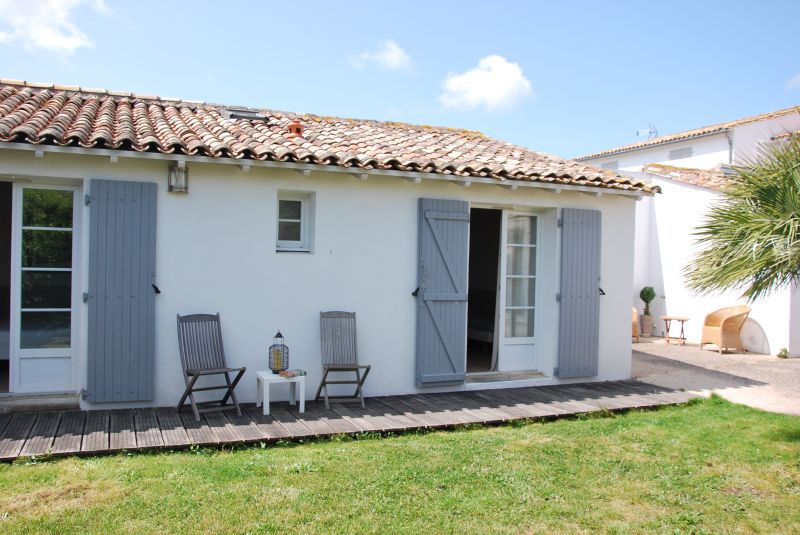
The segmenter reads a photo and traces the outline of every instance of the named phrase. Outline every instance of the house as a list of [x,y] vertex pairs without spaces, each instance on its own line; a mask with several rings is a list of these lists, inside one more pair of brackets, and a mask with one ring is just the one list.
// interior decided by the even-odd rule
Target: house
[[[699,341],[704,314],[726,305],[744,302],[736,292],[707,296],[697,296],[687,288],[681,272],[692,256],[692,232],[702,221],[709,207],[721,198],[729,167],[756,158],[760,146],[775,142],[800,129],[800,108],[793,107],[655,138],[579,157],[575,160],[627,174],[660,187],[665,194],[643,200],[636,208],[636,235],[633,302],[641,308],[638,292],[642,286],[654,286],[658,297],[653,306],[653,315],[688,315],[693,317],[686,325],[686,335],[690,340]],[[795,287],[786,289],[751,304],[753,310],[742,332],[743,344],[750,351],[772,355],[786,347],[792,356],[800,356],[800,290]],[[656,321],[657,334],[663,333],[664,325]]]
[[308,370],[308,398],[321,377],[319,311],[344,310],[357,312],[360,360],[374,367],[365,388],[368,395],[439,391],[621,379],[630,377],[629,299],[633,269],[633,224],[636,201],[659,192],[655,185],[489,138],[476,131],[303,115],[91,89],[4,80],[0,82],[0,228],[3,271],[9,388],[13,394],[60,392],[80,395],[83,408],[175,404],[184,388],[177,350],[176,314],[220,312],[229,365],[249,367],[238,393],[244,401],[255,399],[255,370],[267,369],[267,349],[279,329],[287,339],[291,367]]

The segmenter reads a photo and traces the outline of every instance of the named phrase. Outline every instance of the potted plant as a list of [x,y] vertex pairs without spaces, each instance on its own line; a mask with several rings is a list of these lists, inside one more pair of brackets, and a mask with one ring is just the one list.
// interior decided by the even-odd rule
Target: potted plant
[[647,337],[651,336],[653,328],[653,320],[650,314],[650,303],[652,302],[656,295],[655,291],[653,287],[648,286],[641,289],[640,294],[639,293],[640,298],[645,304],[641,322],[642,336]]

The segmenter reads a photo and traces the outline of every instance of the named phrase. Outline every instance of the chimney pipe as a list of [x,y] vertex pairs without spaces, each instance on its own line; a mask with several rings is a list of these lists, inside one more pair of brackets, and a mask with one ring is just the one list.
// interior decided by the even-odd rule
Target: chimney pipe
[[293,119],[288,125],[288,132],[286,135],[287,138],[290,139],[303,136],[303,126],[299,119]]

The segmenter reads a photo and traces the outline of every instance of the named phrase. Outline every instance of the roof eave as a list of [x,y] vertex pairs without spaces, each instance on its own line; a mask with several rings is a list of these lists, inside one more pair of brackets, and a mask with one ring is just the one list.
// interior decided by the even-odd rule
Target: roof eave
[[643,190],[628,190],[594,186],[585,186],[569,184],[556,184],[538,181],[512,180],[501,181],[492,178],[474,177],[415,171],[407,171],[388,169],[367,169],[310,163],[283,162],[271,160],[239,159],[177,154],[168,154],[157,152],[142,152],[125,150],[52,145],[46,145],[7,141],[0,143],[0,150],[19,150],[33,152],[40,158],[46,152],[111,158],[112,163],[121,158],[128,158],[148,160],[160,160],[169,162],[180,161],[194,163],[234,165],[245,171],[252,167],[279,168],[290,169],[302,172],[323,171],[351,174],[363,180],[369,175],[388,176],[396,176],[415,182],[423,180],[440,180],[469,185],[474,183],[493,185],[515,190],[519,188],[536,188],[558,193],[563,190],[574,191],[596,195],[616,195],[638,199],[644,196],[653,196],[654,192]]
[[634,152],[640,150],[649,149],[653,147],[683,142],[688,140],[725,134],[731,131],[731,128],[725,128],[711,132],[702,133],[688,136],[677,139],[661,141],[646,145],[634,147],[623,147],[616,149],[612,149],[598,153],[572,158],[576,161],[586,161],[603,158],[629,152]]

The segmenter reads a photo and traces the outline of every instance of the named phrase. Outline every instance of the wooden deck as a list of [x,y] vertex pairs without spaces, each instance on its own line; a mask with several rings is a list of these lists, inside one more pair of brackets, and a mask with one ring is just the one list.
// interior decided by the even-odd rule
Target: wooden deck
[[195,422],[189,410],[178,414],[173,407],[119,410],[30,412],[0,415],[0,461],[10,461],[20,457],[106,454],[125,450],[186,448],[192,445],[213,446],[242,443],[265,442],[368,432],[399,432],[424,428],[445,428],[465,424],[494,424],[522,419],[550,419],[603,410],[614,411],[683,403],[696,396],[692,394],[632,381],[611,382],[435,394],[422,394],[368,398],[366,411],[356,404],[335,404],[327,411],[323,403],[307,401],[305,414],[299,414],[296,407],[283,402],[271,404],[271,416],[265,416],[252,404],[244,404],[242,417],[231,411],[205,414],[201,422]]

